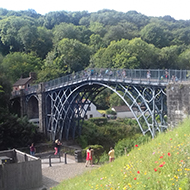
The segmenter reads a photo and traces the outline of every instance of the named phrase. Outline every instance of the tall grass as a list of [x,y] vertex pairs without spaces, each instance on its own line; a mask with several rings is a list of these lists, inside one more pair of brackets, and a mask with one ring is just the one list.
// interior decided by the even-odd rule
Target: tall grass
[[99,189],[104,190],[109,189],[116,190],[114,189],[129,190],[127,189],[136,190],[183,190],[190,190],[190,121],[186,120],[183,124],[173,130],[169,130],[165,133],[159,134],[156,138],[145,144],[141,145],[136,144],[129,154],[122,156],[118,158],[112,163],[106,164],[96,169],[87,172],[80,176],[64,181],[56,187],[52,188],[54,190],[94,190]]

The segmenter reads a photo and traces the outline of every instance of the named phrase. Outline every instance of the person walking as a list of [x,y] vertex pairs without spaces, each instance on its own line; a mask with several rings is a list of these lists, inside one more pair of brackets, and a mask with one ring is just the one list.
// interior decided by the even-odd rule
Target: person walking
[[90,146],[87,150],[86,155],[86,161],[85,166],[87,167],[90,163],[92,167],[92,149]]
[[56,155],[60,153],[61,144],[62,144],[58,138],[56,141],[55,139],[55,148],[54,146],[55,151],[54,155]]
[[34,144],[33,142],[30,147],[30,155],[34,156],[36,151],[36,147],[35,149]]
[[108,151],[109,158],[109,162],[110,162],[114,161],[115,157],[114,159],[114,150],[111,146],[110,149],[109,153]]

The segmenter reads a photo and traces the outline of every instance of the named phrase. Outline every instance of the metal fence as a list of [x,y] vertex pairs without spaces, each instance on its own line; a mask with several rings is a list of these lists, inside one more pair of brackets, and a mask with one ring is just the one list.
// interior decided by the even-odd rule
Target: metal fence
[[[45,91],[65,86],[78,82],[88,80],[107,80],[129,82],[134,82],[138,83],[147,82],[150,84],[159,84],[161,83],[166,85],[167,83],[172,82],[186,81],[189,80],[190,72],[190,70],[170,70],[152,69],[148,70],[144,69],[119,69],[99,68],[89,68],[89,69],[77,72],[73,74],[68,75],[51,80],[44,83],[45,85]],[[28,94],[34,93],[38,90],[38,85],[34,85],[27,89],[25,89],[25,93]]]

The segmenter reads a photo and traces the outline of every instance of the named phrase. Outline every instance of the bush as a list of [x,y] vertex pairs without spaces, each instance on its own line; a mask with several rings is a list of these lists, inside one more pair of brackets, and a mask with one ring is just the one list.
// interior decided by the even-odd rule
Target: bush
[[31,142],[33,142],[38,143],[36,142],[44,140],[41,134],[37,133],[37,126],[36,126],[31,123],[29,123],[27,117],[19,118],[15,115],[9,114],[10,113],[0,114],[0,150],[10,149],[14,148],[25,147],[31,144]]
[[90,118],[88,121],[93,123],[97,125],[102,125],[107,123],[107,118],[103,117],[99,117],[101,118]]
[[107,111],[106,109],[106,114],[112,115],[116,115],[118,114],[114,111],[110,109],[108,109]]

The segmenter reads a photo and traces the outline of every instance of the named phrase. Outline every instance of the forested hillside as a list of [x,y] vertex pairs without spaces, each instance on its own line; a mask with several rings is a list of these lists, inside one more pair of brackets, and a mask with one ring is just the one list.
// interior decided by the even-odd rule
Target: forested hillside
[[146,69],[150,68],[169,69],[190,69],[190,20],[176,20],[169,16],[159,17],[149,17],[134,11],[130,11],[125,13],[112,10],[102,10],[97,12],[89,13],[85,11],[81,12],[68,12],[64,11],[50,12],[45,15],[37,14],[34,10],[20,11],[9,11],[5,9],[0,9],[0,76],[5,77],[12,84],[21,77],[28,77],[29,72],[34,71],[38,74],[38,78],[37,82],[45,81],[90,67],[129,68],[131,69],[136,68]]
[[[125,13],[112,10],[102,10],[97,12],[89,13],[85,11],[81,12],[68,12],[64,11],[50,12],[45,15],[38,14],[35,10],[17,11],[10,11],[0,8],[0,150],[12,147],[13,145],[8,143],[14,143],[14,147],[25,145],[36,138],[42,140],[43,138],[37,135],[34,128],[28,121],[26,117],[20,118],[11,113],[10,104],[9,100],[11,95],[12,85],[21,77],[28,77],[30,72],[37,72],[37,78],[36,83],[46,81],[91,67],[107,68],[144,69],[190,69],[190,20],[176,20],[169,16],[161,17],[150,17],[141,14],[135,11],[130,11]],[[113,106],[123,105],[123,101],[108,89],[104,89],[93,101],[96,105],[98,109],[108,109]]]

